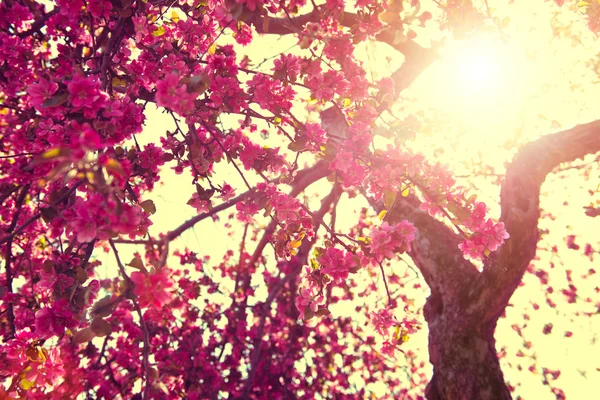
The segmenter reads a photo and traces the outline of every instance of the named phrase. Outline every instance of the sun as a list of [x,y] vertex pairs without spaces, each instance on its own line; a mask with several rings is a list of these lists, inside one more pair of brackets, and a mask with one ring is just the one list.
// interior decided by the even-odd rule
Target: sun
[[460,87],[465,95],[492,96],[497,95],[502,89],[504,81],[508,77],[503,75],[503,61],[501,55],[490,45],[486,46],[483,42],[468,42],[455,45],[456,48],[448,61],[451,73],[455,77],[457,86]]
[[[527,106],[527,101],[535,87],[535,67],[529,59],[522,43],[504,41],[500,38],[488,38],[482,37],[458,40],[448,40],[440,51],[440,58],[418,79],[417,86],[413,92],[422,106],[442,111],[447,116],[463,125],[473,128],[474,133],[481,136],[483,131],[495,136],[489,128],[497,129],[509,122],[513,125]],[[495,126],[488,126],[493,121]]]
[[[522,97],[526,88],[527,62],[519,48],[497,40],[479,38],[466,40],[455,40],[448,43],[443,50],[442,59],[438,66],[438,84],[435,93],[447,102],[445,106],[453,111],[466,111],[473,117],[476,113],[500,111],[509,112],[512,101],[517,97]],[[503,111],[498,108],[509,108]]]

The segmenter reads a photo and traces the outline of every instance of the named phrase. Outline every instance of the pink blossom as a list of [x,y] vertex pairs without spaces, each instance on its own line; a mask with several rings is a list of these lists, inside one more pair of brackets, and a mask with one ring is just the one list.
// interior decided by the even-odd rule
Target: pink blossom
[[172,296],[169,290],[173,285],[173,284],[169,276],[169,270],[163,267],[156,272],[151,274],[147,274],[142,272],[136,271],[131,274],[131,279],[135,286],[134,293],[138,298],[139,304],[142,308],[150,306],[158,310],[162,309],[163,306],[171,300]]
[[357,263],[353,256],[353,254],[339,249],[330,247],[326,249],[323,255],[318,260],[322,267],[321,271],[332,277],[334,281],[340,283],[347,279],[349,274],[352,269],[356,268]]
[[71,328],[75,327],[77,323],[73,318],[73,314],[66,299],[61,299],[56,301],[55,301],[49,306],[43,307],[35,313],[35,319],[36,333],[43,338],[48,338],[54,336],[59,336],[63,334],[66,328]]
[[74,282],[74,278],[67,276],[63,274],[56,274],[53,268],[50,273],[46,273],[43,269],[39,273],[41,279],[38,283],[38,287],[43,290],[47,290],[52,291],[58,286],[59,292],[64,292],[65,289],[71,286]]
[[171,73],[165,76],[164,80],[159,81],[156,85],[157,89],[156,97],[157,105],[159,106],[171,108],[178,103],[182,97],[186,94],[186,86],[179,83],[180,81],[179,77],[177,73]]
[[237,215],[237,219],[242,222],[247,223],[252,223],[254,219],[253,220],[253,215],[258,214],[258,205],[255,203],[245,202],[241,202],[236,204],[236,210],[238,211]]
[[224,184],[221,190],[219,197],[225,201],[229,201],[231,199],[235,196],[235,190],[232,186],[228,184]]
[[486,232],[488,241],[487,243],[487,247],[490,251],[494,251],[498,249],[504,242],[504,240],[510,238],[510,236],[506,230],[503,222],[495,224],[488,218],[488,224],[493,226]]
[[307,318],[306,313],[308,307],[313,313],[317,311],[320,305],[325,305],[325,300],[324,296],[318,293],[318,289],[315,286],[307,288],[301,288],[295,300],[295,304],[300,313],[300,318],[305,319]]
[[370,314],[371,318],[370,322],[374,325],[375,330],[383,337],[389,337],[389,329],[393,327],[399,326],[400,324],[394,317],[393,312],[389,309],[385,308],[380,310],[377,312],[373,312]]
[[385,222],[379,227],[373,229],[370,236],[371,240],[371,250],[378,262],[384,259],[392,259],[396,253],[403,253],[411,250],[411,243],[415,237],[416,228],[409,222],[404,220],[394,225]]
[[81,243],[85,243],[90,242],[96,238],[97,234],[97,226],[95,221],[91,219],[79,218],[71,222],[70,227],[72,231],[76,234],[77,241]]
[[44,101],[52,97],[52,95],[58,90],[58,86],[55,82],[44,79],[46,78],[41,78],[38,83],[30,85],[27,91],[29,95],[31,104],[38,109],[40,109]]
[[112,8],[112,4],[108,1],[104,0],[87,0],[87,10],[96,18],[100,18],[104,16],[106,19],[109,15],[109,13]]
[[205,200],[201,200],[197,192],[192,193],[192,197],[188,200],[187,204],[195,208],[198,213],[200,214],[201,213],[208,212],[210,207],[210,202]]
[[477,230],[480,226],[484,224],[486,214],[488,210],[487,205],[483,202],[477,202],[475,207],[468,219],[466,219],[463,223],[465,226],[473,231]]
[[481,241],[476,238],[475,240],[467,239],[460,243],[458,247],[463,253],[465,259],[477,260],[481,260],[483,257],[483,252],[485,248]]

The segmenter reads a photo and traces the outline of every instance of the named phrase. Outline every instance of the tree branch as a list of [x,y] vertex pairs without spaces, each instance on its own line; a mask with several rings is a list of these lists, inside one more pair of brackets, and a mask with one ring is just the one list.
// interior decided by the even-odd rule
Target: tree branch
[[[477,268],[463,257],[458,245],[462,239],[448,226],[432,217],[425,211],[419,210],[420,202],[413,194],[406,197],[398,196],[397,200],[385,216],[390,224],[394,224],[406,219],[413,223],[417,229],[414,240],[411,245],[411,251],[407,252],[421,272],[432,293],[440,296],[444,304],[457,303],[468,286],[479,274]],[[382,202],[378,203],[368,199],[372,207],[379,213],[384,207]]]
[[[143,352],[143,375],[145,382],[142,393],[142,399],[147,399],[150,386],[149,375],[150,368],[149,363],[150,342],[149,333],[140,307],[135,297],[131,298],[135,310],[140,320],[140,325],[142,330],[144,347]],[[109,239],[109,243],[113,251],[120,271],[128,286],[128,290],[133,290],[134,284],[131,279],[127,274],[118,253],[118,251],[112,239]]]
[[316,212],[312,222],[315,227],[315,234],[311,240],[304,241],[300,247],[298,254],[290,262],[295,262],[295,268],[288,274],[275,283],[266,300],[262,307],[262,313],[257,333],[254,342],[252,351],[250,368],[248,377],[244,386],[242,398],[247,399],[251,389],[255,378],[260,357],[261,349],[266,321],[266,319],[270,312],[271,304],[286,284],[288,282],[296,278],[300,273],[303,266],[307,264],[310,251],[316,240],[316,232],[320,226],[319,222],[328,211],[335,199],[336,195],[336,191],[334,187],[329,194],[322,200],[320,209]]
[[543,137],[524,146],[517,154],[508,168],[501,192],[501,220],[511,236],[496,254],[492,254],[493,260],[506,268],[506,271],[493,265],[487,265],[471,291],[469,300],[474,303],[466,310],[476,318],[483,315],[486,320],[492,320],[501,314],[520,282],[529,264],[535,255],[539,238],[538,223],[540,216],[539,200],[541,187],[547,175],[560,163],[568,162],[600,151],[600,119],[593,122],[577,126],[571,129]]
[[[431,48],[424,48],[411,40],[400,43],[396,43],[396,30],[388,27],[375,36],[375,40],[387,44],[405,56],[405,61],[397,71],[393,73],[392,78],[395,83],[396,96],[405,89],[428,67],[437,59],[437,52],[435,47]],[[273,34],[282,35],[299,33],[306,23],[319,22],[322,18],[318,11],[314,10],[313,12],[292,18],[269,18],[263,15],[257,13],[245,22],[254,25],[257,33],[264,34]],[[361,17],[356,14],[347,12],[343,12],[339,19],[340,25],[349,28],[357,27],[361,21]],[[266,23],[265,18],[268,18],[268,24]]]
[[[40,211],[27,220],[20,226],[6,236],[2,237],[0,240],[0,245],[7,243],[10,239],[10,241],[17,235],[34,222],[38,220],[42,215]],[[59,204],[70,197],[76,190],[85,181],[81,180],[73,185],[68,191],[53,202],[48,207],[53,207]]]
[[[191,228],[197,223],[207,218],[233,206],[253,194],[250,190],[232,199],[213,208],[208,212],[200,214],[190,219],[175,229],[169,232],[165,237],[165,241],[172,241],[181,235],[182,233]],[[319,162],[313,166],[298,172],[293,185],[301,191],[314,182],[326,176],[328,172],[328,164],[324,162]],[[275,184],[281,180],[281,177],[274,180]]]

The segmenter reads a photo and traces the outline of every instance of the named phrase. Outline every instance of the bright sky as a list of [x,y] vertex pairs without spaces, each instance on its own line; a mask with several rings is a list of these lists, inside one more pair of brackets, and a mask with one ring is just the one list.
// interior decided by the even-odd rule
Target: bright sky
[[[448,41],[441,60],[424,72],[393,109],[396,115],[416,115],[417,110],[426,110],[422,128],[416,140],[408,145],[451,166],[457,175],[471,175],[473,167],[482,163],[496,168],[502,174],[504,163],[514,155],[514,146],[548,133],[600,118],[598,77],[586,63],[592,54],[590,46],[595,45],[580,16],[576,14],[554,16],[543,0],[529,0],[498,8],[511,18],[504,30],[505,40],[490,35],[471,40]],[[520,339],[509,325],[522,322],[524,312],[531,316],[525,338],[532,341],[541,366],[562,370],[563,374],[556,384],[567,392],[567,398],[586,398],[597,389],[599,351],[593,331],[600,331],[600,325],[595,318],[576,317],[573,313],[586,308],[580,304],[566,307],[560,301],[558,312],[546,307],[541,288],[534,278],[526,277],[527,286],[515,294],[507,319],[501,321],[496,334],[498,350],[507,345],[509,363],[521,363],[525,371],[520,373],[510,368],[503,368],[510,383],[522,382],[524,386],[516,392],[527,398],[548,399],[555,398],[541,383],[541,379],[526,372],[529,362],[515,358],[514,353],[523,346]],[[595,189],[600,182],[597,171],[588,183],[574,173],[561,180],[553,176],[544,187],[543,207],[557,216],[555,221],[545,220],[540,224],[552,232],[544,239],[551,245],[557,244],[564,251],[565,225],[571,225],[571,234],[580,234],[592,241],[590,234],[599,231],[598,221],[583,216],[582,207],[592,200],[580,187]],[[158,209],[150,233],[166,232],[197,213],[186,204],[194,189],[188,174],[176,175],[163,167],[163,184],[152,195]],[[186,232],[173,248],[186,246],[202,255],[210,254],[217,263],[226,249],[238,250],[238,236],[230,237],[222,224],[205,221],[193,231]],[[371,44],[356,51],[376,77],[389,75],[403,58],[384,45]],[[257,63],[295,45],[295,38],[262,37],[241,51]],[[172,119],[149,107],[146,131],[138,139],[141,144],[153,142],[173,126]],[[488,179],[467,177],[461,183],[475,186],[480,199],[486,201],[497,218],[499,188]],[[591,262],[571,251],[561,253],[563,263],[578,276],[592,267]],[[566,35],[553,39],[551,22],[553,18],[565,31],[579,35],[588,46],[575,43]],[[426,349],[427,338],[425,329],[410,339],[409,347]],[[220,167],[217,177],[225,178],[234,186],[241,187],[239,177]],[[559,288],[565,287],[564,268],[558,266],[551,276]],[[542,326],[550,321],[555,325],[555,335],[542,335]],[[417,308],[423,304],[427,293],[422,289],[414,294]],[[346,201],[339,212],[352,213],[358,206]],[[543,252],[537,265],[548,268],[548,254]],[[581,297],[594,296],[592,285],[582,290]],[[333,313],[346,314],[354,307],[336,307]],[[111,254],[101,257],[109,269],[114,262]],[[530,301],[541,304],[540,312],[532,312]],[[570,339],[563,338],[563,331],[574,330],[575,336]],[[427,33],[419,31],[419,40],[428,43]],[[125,260],[131,248],[119,246]],[[578,373],[578,369],[588,371],[587,379]],[[273,62],[266,62],[264,68],[269,70]],[[423,9],[434,9],[423,2]],[[232,41],[224,36],[223,43]]]

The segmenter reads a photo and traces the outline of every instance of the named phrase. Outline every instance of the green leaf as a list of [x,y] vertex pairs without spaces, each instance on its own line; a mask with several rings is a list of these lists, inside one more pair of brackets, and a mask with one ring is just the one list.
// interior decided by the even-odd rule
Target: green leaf
[[97,301],[92,307],[90,313],[91,317],[106,317],[112,314],[117,303],[117,301],[113,300],[112,296],[109,295]]
[[68,93],[59,93],[49,99],[47,99],[42,103],[42,107],[45,108],[57,107],[63,104],[67,101],[68,97]]
[[395,202],[397,195],[398,194],[394,191],[390,190],[386,190],[384,193],[384,204],[387,209],[391,208]]
[[77,267],[76,272],[76,277],[78,282],[83,283],[88,280],[88,275],[86,271],[82,268],[81,267]]
[[304,311],[304,320],[307,321],[313,318],[315,314],[313,310],[309,307],[306,307]]
[[143,261],[138,257],[136,257],[132,259],[128,265],[132,267],[133,268],[140,270],[146,273],[148,272],[144,266]]
[[54,208],[50,207],[41,207],[40,209],[40,213],[44,222],[48,223],[52,221],[54,218],[58,216],[58,213]]
[[211,199],[215,191],[214,189],[204,189],[201,185],[197,184],[196,185],[196,191],[198,195],[198,199],[203,201],[207,201]]
[[95,318],[92,322],[90,326],[91,329],[95,335],[99,337],[103,337],[108,335],[112,333],[112,327],[108,322],[101,318]]
[[75,344],[79,344],[91,341],[93,339],[97,336],[96,335],[92,330],[90,327],[87,327],[78,331],[73,335],[72,342]]
[[149,199],[144,201],[139,204],[144,210],[146,213],[150,214],[154,214],[156,211],[156,207],[153,201]]
[[324,307],[325,308],[319,308],[317,312],[315,314],[318,316],[323,316],[331,314],[330,310],[328,308]]

